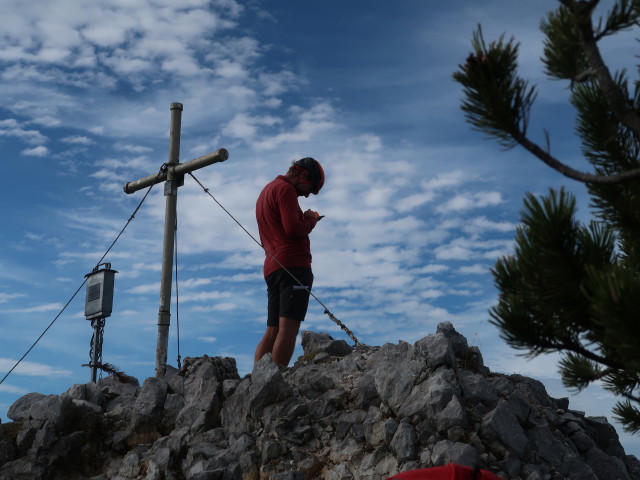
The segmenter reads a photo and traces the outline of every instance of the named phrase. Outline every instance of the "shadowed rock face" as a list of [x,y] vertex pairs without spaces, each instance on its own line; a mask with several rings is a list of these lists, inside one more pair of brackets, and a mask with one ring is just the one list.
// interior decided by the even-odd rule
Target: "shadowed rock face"
[[159,480],[191,479],[256,480],[351,479],[382,480],[400,471],[441,465],[452,462],[489,469],[504,478],[530,480],[555,479],[595,480],[640,479],[640,461],[625,454],[614,428],[602,417],[587,417],[584,413],[570,410],[568,400],[549,398],[542,383],[524,376],[493,374],[483,365],[482,354],[448,323],[442,323],[435,332],[412,345],[403,342],[376,347],[360,346],[354,349],[324,333],[302,332],[303,355],[291,368],[281,369],[266,355],[245,378],[239,379],[234,358],[206,357],[187,359],[181,372],[169,366],[164,379],[147,378],[141,386],[109,377],[95,384],[75,385],[60,396],[31,393],[14,402],[7,415],[14,422],[0,425],[0,478],[13,480],[134,479]]

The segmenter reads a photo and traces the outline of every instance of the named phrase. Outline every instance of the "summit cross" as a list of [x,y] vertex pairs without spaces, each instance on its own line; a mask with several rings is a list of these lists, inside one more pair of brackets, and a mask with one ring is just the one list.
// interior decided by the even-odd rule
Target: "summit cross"
[[227,150],[223,148],[213,152],[184,163],[179,163],[181,120],[183,108],[182,103],[172,103],[170,108],[171,112],[171,118],[168,161],[160,172],[125,184],[123,188],[125,193],[130,194],[149,186],[164,182],[165,208],[165,214],[164,233],[158,323],[158,331],[155,368],[155,376],[160,378],[164,376],[166,370],[170,319],[170,312],[176,219],[178,187],[184,184],[184,175],[209,165],[227,160],[228,156]]

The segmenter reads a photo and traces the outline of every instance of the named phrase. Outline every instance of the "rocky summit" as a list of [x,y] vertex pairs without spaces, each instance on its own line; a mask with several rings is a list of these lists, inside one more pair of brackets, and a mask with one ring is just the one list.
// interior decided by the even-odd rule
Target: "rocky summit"
[[165,378],[147,378],[141,386],[135,378],[110,376],[95,383],[75,385],[61,395],[27,394],[15,402],[7,413],[12,422],[0,425],[0,478],[14,480],[57,479],[233,480],[384,479],[401,471],[443,465],[450,462],[490,470],[505,479],[640,480],[640,461],[624,452],[615,430],[604,417],[592,417],[570,409],[568,399],[552,399],[540,382],[523,376],[492,373],[483,363],[482,354],[448,323],[439,324],[437,331],[412,345],[404,342],[374,347],[360,345],[355,348],[324,333],[302,332],[303,354],[291,368],[279,368],[267,354],[247,377],[239,378],[234,359],[207,356],[187,359],[181,371],[168,366]]

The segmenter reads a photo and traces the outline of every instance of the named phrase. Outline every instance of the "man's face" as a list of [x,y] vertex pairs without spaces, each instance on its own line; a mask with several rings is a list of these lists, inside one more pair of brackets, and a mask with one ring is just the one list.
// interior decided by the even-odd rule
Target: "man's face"
[[307,199],[311,192],[312,186],[312,182],[308,179],[309,175],[309,172],[305,170],[301,170],[299,174],[296,178],[296,182],[295,186],[299,196],[303,196]]
[[303,196],[307,199],[311,191],[311,183],[309,182],[298,182],[297,186],[296,184],[296,189],[298,193],[298,196]]

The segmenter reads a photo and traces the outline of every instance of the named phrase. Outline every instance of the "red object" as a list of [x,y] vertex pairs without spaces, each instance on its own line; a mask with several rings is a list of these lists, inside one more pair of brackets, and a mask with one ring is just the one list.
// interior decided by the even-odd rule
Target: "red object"
[[319,162],[316,161],[316,165],[318,170],[318,174],[319,178],[315,184],[313,193],[317,195],[323,186],[325,181],[325,176],[324,171],[322,167]]
[[312,188],[311,193],[317,195],[324,185],[325,179],[324,170],[318,161],[310,157],[306,157],[295,162],[294,164],[297,168],[307,170],[309,173],[309,180],[301,183],[312,183]]
[[472,468],[453,463],[442,466],[415,470],[403,472],[388,478],[387,480],[503,480],[491,472],[486,470],[482,470],[475,472]]
[[309,234],[317,223],[317,219],[310,217],[305,218],[298,202],[298,195],[296,189],[284,176],[280,175],[264,187],[256,202],[256,216],[262,245],[270,255],[266,255],[264,266],[264,278],[275,271],[282,268],[271,256],[273,256],[286,267],[311,267],[311,258]]

